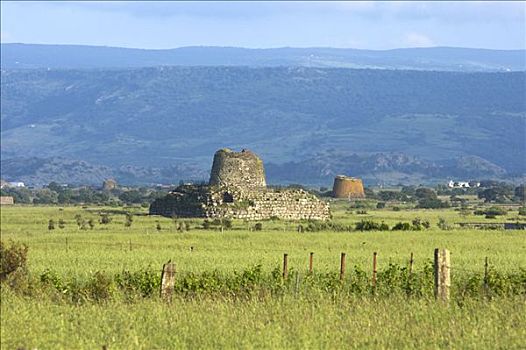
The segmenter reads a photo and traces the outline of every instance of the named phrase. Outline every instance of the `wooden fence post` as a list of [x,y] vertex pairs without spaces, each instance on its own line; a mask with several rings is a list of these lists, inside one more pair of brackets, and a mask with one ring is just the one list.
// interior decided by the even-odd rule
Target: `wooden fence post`
[[288,255],[286,252],[283,257],[283,279],[287,279],[288,277]]
[[340,268],[340,281],[344,279],[345,271],[346,255],[347,254],[343,252],[341,253]]
[[486,294],[487,296],[488,294],[489,285],[488,280],[489,276],[488,275],[488,257],[485,257],[484,274],[484,290]]
[[451,280],[450,279],[450,252],[446,249],[440,249],[436,248],[434,252],[434,269],[435,289],[434,287],[435,294],[435,298],[445,302],[449,301]]
[[413,267],[414,260],[413,257],[413,252],[411,252],[409,264],[409,273],[410,277],[412,275]]
[[373,275],[372,279],[373,289],[376,289],[377,279],[377,252],[374,252],[373,255]]
[[313,258],[314,252],[310,252],[309,261],[309,273],[312,274],[313,272]]
[[166,300],[170,300],[172,296],[174,291],[175,279],[175,264],[170,261],[163,265],[163,269],[161,277],[161,284],[160,295],[161,299]]

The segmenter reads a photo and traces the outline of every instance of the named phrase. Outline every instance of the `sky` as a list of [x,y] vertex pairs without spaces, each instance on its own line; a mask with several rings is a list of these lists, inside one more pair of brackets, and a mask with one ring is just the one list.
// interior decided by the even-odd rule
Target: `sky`
[[477,2],[395,2],[359,1],[347,2],[288,2],[284,1],[258,2],[197,2],[140,1],[134,2],[102,2],[94,1],[78,2],[58,1],[18,2],[1,0],[1,43],[78,44],[157,49],[163,49],[187,46],[229,46],[253,48],[292,47],[328,47],[374,49],[379,50],[406,47],[422,47],[443,46],[500,49],[526,49],[526,2],[483,1]]

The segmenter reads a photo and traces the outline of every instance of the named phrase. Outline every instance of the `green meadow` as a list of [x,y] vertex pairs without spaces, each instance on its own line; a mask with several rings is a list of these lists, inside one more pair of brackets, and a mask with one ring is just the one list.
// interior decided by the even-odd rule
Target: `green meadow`
[[[523,348],[526,335],[526,297],[520,284],[526,270],[526,232],[517,230],[501,230],[460,229],[456,222],[514,222],[520,218],[515,208],[494,220],[452,209],[430,210],[354,209],[346,201],[333,203],[333,222],[352,227],[362,220],[382,221],[391,227],[398,222],[410,222],[416,218],[429,221],[430,228],[418,231],[406,231],[298,232],[298,225],[308,226],[306,222],[262,221],[262,231],[254,231],[254,222],[234,221],[231,228],[203,229],[201,219],[173,219],[147,216],[145,208],[26,206],[1,207],[1,234],[3,242],[16,241],[27,245],[28,280],[37,286],[22,290],[3,285],[1,295],[1,344],[3,349],[27,348],[50,349],[93,349],[105,346],[109,349],[226,348]],[[158,293],[130,298],[112,288],[111,297],[94,300],[87,298],[75,302],[61,295],[69,293],[64,282],[62,289],[44,285],[42,276],[51,271],[55,279],[83,284],[99,272],[107,276],[147,270],[160,274],[161,266],[170,259],[176,266],[176,280],[196,276],[221,276],[238,276],[256,267],[259,271],[247,293],[226,294],[205,285],[198,293],[177,293],[170,304],[159,300]],[[373,252],[378,252],[378,273],[396,266],[401,277],[405,273],[413,252],[415,273],[420,273],[431,265],[434,248],[448,248],[451,253],[452,289],[462,281],[481,282],[469,276],[482,276],[486,257],[490,268],[497,276],[519,275],[514,291],[487,296],[475,294],[460,298],[454,289],[453,300],[447,305],[436,302],[427,289],[418,296],[389,291],[375,294],[353,292],[351,280],[361,273],[369,289]],[[291,283],[277,286],[272,274],[280,271],[284,252],[288,254]],[[333,280],[339,273],[341,252],[346,252],[348,281],[337,284]],[[315,287],[308,287],[308,257],[314,251],[314,272],[318,279]],[[444,231],[436,225],[441,217],[452,228]],[[101,212],[109,215],[111,223],[100,224]],[[127,228],[125,211],[133,214],[132,224]],[[81,221],[92,220],[92,227],[78,225],[79,217]],[[55,229],[48,229],[49,220],[53,220]],[[275,283],[268,288],[256,284]],[[192,287],[178,286],[185,291]]]

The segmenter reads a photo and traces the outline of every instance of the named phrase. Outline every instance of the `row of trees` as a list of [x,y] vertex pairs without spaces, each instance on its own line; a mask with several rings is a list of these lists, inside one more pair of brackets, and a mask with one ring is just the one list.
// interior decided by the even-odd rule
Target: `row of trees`
[[95,204],[112,206],[125,204],[130,205],[136,204],[147,205],[156,199],[166,195],[166,191],[161,191],[156,189],[143,187],[130,189],[122,188],[115,189],[108,191],[86,187],[73,188],[69,187],[65,187],[55,183],[51,183],[43,189],[13,188],[4,188],[0,190],[1,196],[13,196],[15,203],[22,204]]

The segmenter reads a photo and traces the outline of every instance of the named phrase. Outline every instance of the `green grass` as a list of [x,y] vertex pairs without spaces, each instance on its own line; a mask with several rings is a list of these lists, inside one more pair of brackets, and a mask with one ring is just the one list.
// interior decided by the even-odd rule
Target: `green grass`
[[[179,296],[168,306],[154,297],[127,302],[117,298],[100,303],[90,302],[76,305],[47,293],[40,298],[22,296],[2,287],[1,312],[2,348],[26,347],[44,349],[99,348],[106,344],[110,349],[141,348],[387,348],[520,348],[526,335],[526,301],[524,296],[499,297],[490,301],[479,298],[467,299],[444,306],[426,298],[380,297],[332,297],[328,294],[310,296],[302,293],[295,298],[293,294],[276,297],[250,298],[243,301],[203,295],[187,300]],[[339,272],[340,252],[347,252],[349,269],[356,265],[368,273],[372,271],[372,252],[378,252],[379,270],[386,268],[390,262],[406,266],[412,251],[415,257],[415,270],[432,260],[434,247],[445,247],[451,251],[453,278],[458,274],[483,272],[485,256],[496,271],[511,272],[526,268],[526,235],[524,231],[484,230],[440,230],[435,226],[440,216],[449,222],[486,221],[476,216],[461,217],[455,210],[368,210],[365,216],[347,213],[348,203],[340,202],[333,206],[335,221],[344,224],[352,224],[364,218],[393,223],[419,217],[432,222],[432,228],[424,231],[392,232],[326,232],[296,233],[297,223],[264,221],[261,233],[246,230],[255,223],[234,222],[234,229],[223,232],[197,229],[203,220],[190,220],[192,228],[190,232],[177,232],[171,219],[135,215],[131,228],[124,227],[125,215],[112,215],[113,221],[107,225],[98,225],[98,208],[63,207],[1,207],[1,240],[15,240],[28,244],[29,273],[35,276],[49,269],[64,277],[87,278],[99,270],[111,274],[148,268],[159,269],[169,259],[176,263],[178,273],[217,271],[227,274],[261,264],[265,274],[281,265],[283,253],[289,253],[289,267],[301,273],[307,272],[309,251],[315,252],[314,269],[318,272]],[[93,218],[97,223],[93,230],[78,230],[74,216],[79,213],[86,219]],[[517,214],[512,212],[492,222],[512,221]],[[47,230],[48,219],[54,219],[56,230]],[[57,223],[60,218],[66,221],[66,229],[59,229]],[[157,221],[164,228],[157,233]],[[139,214],[145,209],[133,209]]]
[[350,348],[418,348],[523,349],[526,324],[526,308],[523,298],[486,301],[471,301],[462,306],[454,305],[446,307],[431,300],[379,299],[352,299],[333,301],[322,298],[313,301],[289,298],[236,302],[228,300],[175,300],[169,305],[153,299],[131,304],[116,302],[100,304],[93,303],[77,306],[36,299],[29,300],[2,291],[2,349],[12,349],[20,346],[43,349],[99,349],[105,344],[111,349],[249,348],[300,349],[313,348],[339,349]]

